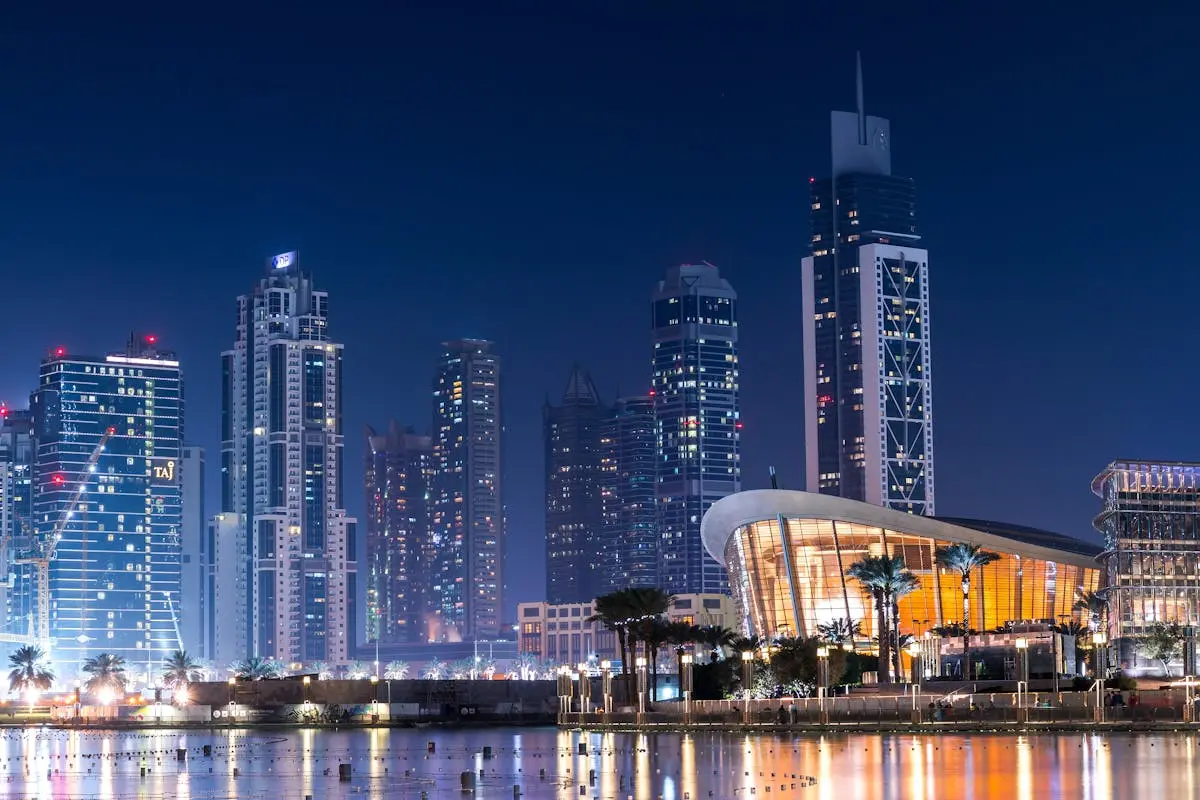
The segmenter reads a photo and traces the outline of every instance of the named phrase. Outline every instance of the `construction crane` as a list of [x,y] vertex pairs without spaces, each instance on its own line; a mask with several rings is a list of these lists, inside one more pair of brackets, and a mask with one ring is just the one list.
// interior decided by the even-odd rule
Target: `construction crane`
[[[93,472],[109,438],[115,434],[115,428],[109,427],[103,434],[88,459],[69,501],[63,510],[47,541],[42,544],[42,554],[23,559],[16,559],[14,563],[35,565],[37,589],[36,598],[36,628],[34,632],[34,638],[39,646],[48,652],[50,645],[50,611],[51,603],[49,585],[49,566],[55,555],[57,544],[62,537],[66,527],[86,490],[89,475]],[[88,532],[84,530],[80,535],[85,538]],[[56,479],[55,483],[63,483],[66,481]]]

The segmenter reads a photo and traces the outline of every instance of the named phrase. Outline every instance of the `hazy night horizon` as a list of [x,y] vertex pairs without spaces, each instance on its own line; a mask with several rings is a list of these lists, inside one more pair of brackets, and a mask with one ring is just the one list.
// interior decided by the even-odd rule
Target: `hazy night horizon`
[[809,251],[809,179],[830,171],[829,111],[855,109],[855,51],[862,51],[866,111],[891,120],[893,170],[915,181],[923,248],[928,247],[939,515],[1003,520],[1096,541],[1091,480],[1114,458],[1196,459],[1200,446],[1188,400],[1200,387],[1184,348],[1200,274],[1186,263],[1197,199],[1183,191],[1196,168],[1185,147],[1195,112],[1185,105],[1184,20],[1148,18],[1132,33],[1119,16],[1040,9],[1035,16],[963,7],[905,14],[893,5],[867,3],[852,14],[665,4],[653,9],[592,11],[549,4],[396,10],[383,3],[333,13],[243,11],[233,25],[161,7],[136,15],[75,4],[72,15],[17,9],[0,39],[3,108],[0,237],[7,280],[9,345],[0,357],[0,401],[23,409],[37,384],[39,363],[55,349],[100,356],[122,349],[131,331],[151,333],[178,355],[185,382],[185,441],[207,450],[206,515],[219,510],[220,353],[233,345],[236,299],[252,290],[272,255],[291,251],[329,299],[329,336],[344,347],[345,506],[362,531],[365,427],[384,430],[391,419],[427,434],[441,343],[459,339],[491,339],[502,364],[508,552],[504,615],[544,595],[543,401],[559,401],[576,362],[589,371],[604,402],[649,391],[651,368],[651,296],[668,267],[711,261],[739,295],[742,488],[767,488],[772,465],[785,489],[805,486],[800,261]]

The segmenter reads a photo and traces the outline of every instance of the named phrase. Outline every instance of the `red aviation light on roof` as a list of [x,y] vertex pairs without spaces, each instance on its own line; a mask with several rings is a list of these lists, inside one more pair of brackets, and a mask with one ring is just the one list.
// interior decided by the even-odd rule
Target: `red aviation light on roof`
[[52,477],[52,482],[57,485],[61,485],[65,482],[65,478],[61,474],[57,474]]
[[9,413],[9,410],[6,404],[0,403],[0,417],[7,417]]
[[148,335],[145,337],[147,343],[151,344],[155,344],[157,341],[157,336],[153,335]]
[[66,352],[65,347],[60,346],[54,349],[54,353],[55,357],[61,357],[65,356]]

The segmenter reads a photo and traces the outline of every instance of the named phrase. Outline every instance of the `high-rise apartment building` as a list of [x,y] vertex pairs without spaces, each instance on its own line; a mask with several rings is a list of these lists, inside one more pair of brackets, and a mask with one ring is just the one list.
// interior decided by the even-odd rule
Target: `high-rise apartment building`
[[646,395],[618,399],[606,415],[600,429],[600,482],[604,518],[599,549],[599,567],[598,595],[627,588],[659,586],[659,540],[656,514],[657,466],[654,397]]
[[238,297],[236,337],[232,348],[222,354],[221,513],[214,523],[214,537],[227,539],[235,529],[235,543],[216,542],[219,559],[232,552],[236,562],[232,570],[219,563],[216,570],[219,611],[238,622],[216,634],[223,655],[271,657],[285,663],[345,662],[353,651],[355,623],[355,520],[346,515],[343,493],[342,346],[329,339],[329,299],[299,267],[296,252],[275,255],[251,293]]
[[559,405],[553,405],[547,400],[543,408],[546,541],[546,595],[548,603],[584,603],[596,597],[599,587],[600,553],[605,515],[601,467],[601,432],[607,412],[588,373],[577,364],[572,370]]
[[[125,658],[128,670],[160,674],[163,659],[181,646],[176,632],[181,603],[181,479],[183,399],[180,365],[172,354],[159,350],[154,336],[132,336],[125,352],[105,357],[78,356],[60,348],[42,362],[38,387],[30,398],[37,446],[33,506],[36,554],[49,558],[50,631],[52,655],[58,664],[76,664],[103,651]],[[109,437],[93,465],[88,463],[108,431]],[[72,508],[72,500],[81,484],[85,488]]]
[[32,506],[35,453],[32,416],[28,410],[10,408],[0,404],[0,562],[4,567],[4,577],[0,584],[3,600],[0,629],[7,633],[27,635],[33,631],[32,584],[29,577],[30,565],[16,562],[15,555],[29,551],[33,544]]
[[477,639],[494,637],[501,631],[502,619],[505,510],[502,502],[500,372],[500,361],[490,341],[464,339],[444,343],[433,387],[434,402],[431,545],[435,553],[430,579],[432,613],[430,639],[450,642],[460,637]]
[[653,295],[653,395],[655,399],[657,467],[657,518],[660,541],[660,581],[662,589],[675,594],[728,592],[725,569],[705,552],[700,535],[700,525],[704,512],[720,498],[741,490],[738,339],[736,294],[714,264],[683,265],[670,268]]
[[377,434],[369,425],[366,429],[366,463],[365,467],[367,587],[367,639],[387,644],[428,642],[429,590],[428,583],[435,552],[430,545],[429,481],[432,464],[432,437],[418,435],[393,420],[384,434]]
[[924,515],[934,514],[932,404],[927,251],[918,246],[914,181],[892,174],[889,120],[864,114],[860,64],[857,113],[832,111],[832,176],[810,181],[811,246],[802,266],[802,297],[807,489]]
[[180,635],[183,647],[188,653],[199,658],[209,658],[214,623],[208,581],[211,552],[204,506],[205,482],[204,478],[205,464],[204,449],[194,446],[184,446],[180,470],[182,520],[181,529],[181,603],[178,611]]

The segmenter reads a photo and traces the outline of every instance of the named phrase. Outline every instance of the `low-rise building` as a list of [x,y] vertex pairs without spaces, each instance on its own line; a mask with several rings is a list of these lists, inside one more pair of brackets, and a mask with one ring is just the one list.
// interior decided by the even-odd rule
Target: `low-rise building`
[[[615,633],[601,623],[588,621],[594,614],[594,601],[584,603],[551,604],[542,602],[518,604],[518,639],[520,653],[532,655],[543,661],[558,664],[577,664],[591,660],[620,662],[620,653]],[[675,597],[667,613],[668,620],[703,626],[735,627],[737,616],[731,597],[719,594],[683,594]],[[674,664],[674,657],[667,658],[665,654],[659,654],[663,664]]]

